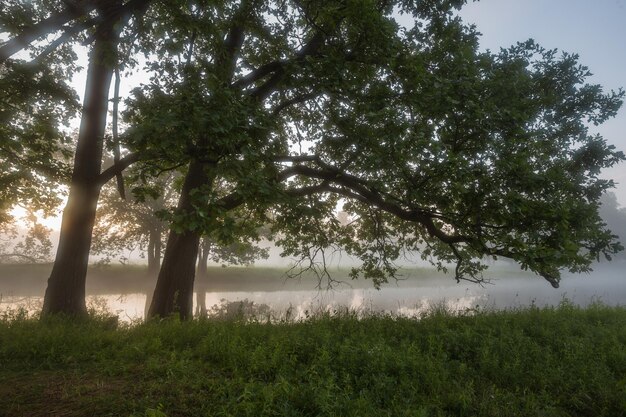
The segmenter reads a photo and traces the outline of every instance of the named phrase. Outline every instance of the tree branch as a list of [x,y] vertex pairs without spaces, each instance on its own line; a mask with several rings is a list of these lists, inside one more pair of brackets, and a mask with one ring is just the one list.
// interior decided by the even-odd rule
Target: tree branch
[[[114,166],[120,164],[120,145],[118,131],[119,104],[120,98],[119,92],[121,79],[120,75],[119,68],[115,68],[114,74],[115,74],[114,92],[112,122],[113,147],[114,157]],[[121,170],[116,175],[117,188],[120,196],[124,201],[126,199],[124,181]]]
[[300,163],[301,162],[313,162],[318,160],[320,156],[314,155],[286,155],[282,156],[279,156],[272,159],[272,161],[281,163],[282,162]]
[[244,76],[230,85],[237,89],[242,89],[247,87],[253,84],[257,81],[272,73],[273,73],[282,68],[286,61],[274,61],[264,65]]
[[[250,96],[255,99],[261,101],[268,97],[276,88],[283,79],[286,72],[285,69],[286,66],[284,62],[283,63],[279,62],[280,64],[272,74],[273,74],[267,81],[251,91]],[[301,64],[305,62],[306,58],[315,55],[324,42],[324,38],[321,32],[317,32],[312,37],[296,54],[295,58],[293,60],[287,61],[288,63]]]
[[[152,0],[130,0],[122,6],[115,5],[117,4],[107,5],[110,7],[102,7],[99,9],[103,10],[103,14],[106,19],[118,19],[122,22],[118,24],[125,24],[132,15],[146,9],[149,4]],[[93,42],[99,35],[100,28],[97,28],[95,33],[84,42],[83,45],[87,45]],[[108,0],[113,3],[117,0]]]
[[358,194],[360,201],[373,205],[403,220],[415,222],[421,224],[432,237],[436,237],[443,242],[448,244],[452,243],[473,242],[475,239],[469,236],[447,234],[434,224],[433,215],[422,209],[412,209],[408,210],[395,203],[390,202],[384,199],[380,193],[363,185],[363,180],[356,177],[338,172],[330,172],[300,165],[295,165],[284,170],[282,175],[301,175],[310,178],[315,178],[319,179],[340,185],[349,189],[350,193],[346,195],[339,189],[333,191],[345,196],[353,197]]
[[223,45],[224,51],[216,60],[215,67],[218,73],[222,75],[222,80],[226,85],[230,85],[235,71],[238,54],[245,40],[245,24],[253,7],[254,0],[243,0],[231,20],[229,29]]
[[9,258],[19,257],[27,260],[31,262],[32,263],[37,263],[41,261],[31,256],[19,253],[3,253],[5,254],[0,254],[0,258],[4,258],[11,259]]
[[[59,30],[67,23],[86,16],[99,6],[102,8],[107,8],[116,3],[116,0],[107,0],[109,4],[105,2],[89,0],[80,2],[80,4],[71,4],[67,2],[68,7],[61,12],[56,13],[32,26],[24,28],[22,32],[8,41],[0,47],[0,63],[3,63],[13,55],[27,47],[37,39]],[[62,35],[51,43],[40,55],[35,58],[35,62],[39,62],[51,53],[59,46],[78,33],[84,30],[94,26],[102,20],[101,15],[76,24],[66,29]],[[135,13],[146,7],[153,0],[131,0],[122,6],[115,9],[108,18],[114,18]],[[92,42],[96,35],[92,35],[84,44],[88,44]]]
[[6,42],[0,49],[0,63],[2,63],[16,53],[27,47],[33,41],[48,34],[59,30],[64,24],[88,14],[96,8],[98,2],[91,0],[74,3],[74,5],[70,5],[64,10],[54,14],[29,27],[25,27],[21,33]]
[[42,62],[46,58],[60,46],[64,43],[68,41],[75,35],[81,31],[85,29],[94,25],[96,19],[89,19],[90,24],[78,24],[74,26],[66,28],[62,34],[58,38],[53,41],[39,54],[30,62],[33,64],[37,64]]
[[280,103],[273,109],[271,114],[275,117],[279,115],[280,112],[289,107],[295,104],[298,104],[319,96],[321,92],[316,93],[310,92],[312,93],[304,93],[291,98]]
[[141,159],[139,153],[131,153],[120,159],[119,162],[113,165],[102,172],[101,173],[98,178],[98,182],[101,186],[105,184],[114,177],[121,173],[124,170],[134,163]]

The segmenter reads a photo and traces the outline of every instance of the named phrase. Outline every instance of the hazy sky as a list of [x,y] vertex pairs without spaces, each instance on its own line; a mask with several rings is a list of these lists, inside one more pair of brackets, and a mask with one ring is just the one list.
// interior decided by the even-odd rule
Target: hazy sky
[[[555,48],[580,55],[580,63],[587,66],[594,75],[590,81],[603,85],[606,91],[622,87],[626,88],[626,0],[482,0],[476,3],[471,1],[459,12],[465,22],[474,24],[482,35],[481,48],[495,51],[531,37],[544,47],[551,49]],[[600,134],[619,149],[626,152],[626,108],[622,107],[617,117],[592,131]],[[618,184],[615,192],[621,206],[626,206],[626,162],[605,172],[604,176],[615,180]]]

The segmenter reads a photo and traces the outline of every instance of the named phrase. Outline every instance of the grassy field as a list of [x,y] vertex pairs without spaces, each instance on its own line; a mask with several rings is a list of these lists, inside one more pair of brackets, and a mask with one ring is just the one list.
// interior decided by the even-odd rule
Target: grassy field
[[596,305],[583,310],[566,303],[557,308],[497,312],[476,311],[458,316],[436,309],[420,320],[378,316],[357,320],[352,313],[321,314],[301,322],[263,323],[238,320],[179,322],[175,319],[119,328],[110,320],[96,317],[79,323],[61,319],[41,321],[5,316],[0,322],[0,416],[595,416],[626,416],[626,309]]

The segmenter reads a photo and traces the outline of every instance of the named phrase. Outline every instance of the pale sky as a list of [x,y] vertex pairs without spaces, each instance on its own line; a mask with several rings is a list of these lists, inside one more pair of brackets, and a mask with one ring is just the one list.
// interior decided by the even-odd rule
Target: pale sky
[[[507,47],[517,42],[532,38],[545,48],[551,49],[555,48],[571,53],[577,53],[580,57],[579,62],[588,67],[594,75],[589,81],[605,86],[605,91],[616,90],[621,87],[626,88],[626,0],[482,0],[478,2],[470,2],[461,10],[460,15],[466,23],[473,23],[482,34],[481,48],[496,51],[501,47]],[[616,118],[591,131],[600,134],[610,143],[626,153],[626,106],[623,106]],[[618,183],[615,192],[622,207],[626,205],[626,162],[604,172],[604,177],[613,179]]]

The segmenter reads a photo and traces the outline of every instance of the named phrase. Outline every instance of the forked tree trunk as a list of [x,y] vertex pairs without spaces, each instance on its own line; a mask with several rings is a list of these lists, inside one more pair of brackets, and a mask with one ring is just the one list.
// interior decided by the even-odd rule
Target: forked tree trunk
[[195,287],[196,295],[196,315],[199,317],[207,317],[208,310],[206,304],[206,296],[208,291],[207,274],[207,264],[210,251],[210,244],[205,241],[200,247],[200,252],[198,256],[198,265],[197,269],[198,279]]
[[82,116],[68,201],[63,213],[58,250],[45,294],[42,314],[64,313],[70,315],[86,315],[85,292],[86,275],[93,228],[100,189],[99,178],[101,169],[104,135],[108,103],[108,96],[113,70],[112,53],[115,49],[119,34],[114,28],[114,21],[103,22],[99,29],[89,61]]
[[[179,314],[180,318],[184,320],[193,318],[193,288],[195,276],[195,267],[200,237],[200,233],[196,230],[192,231],[187,230],[180,233],[170,229],[162,264],[158,277],[151,305],[148,312],[148,317],[165,317],[175,314]],[[192,191],[204,186],[208,186],[212,181],[214,174],[208,174],[214,167],[192,159],[185,179],[178,204],[178,213],[187,213],[193,211],[192,200]]]

